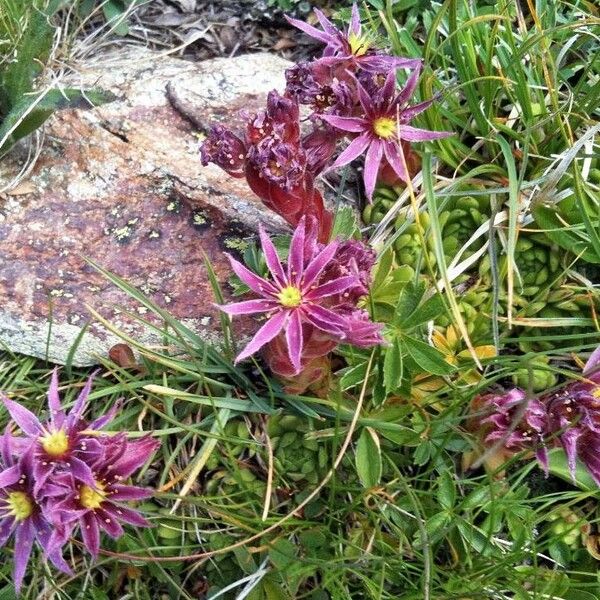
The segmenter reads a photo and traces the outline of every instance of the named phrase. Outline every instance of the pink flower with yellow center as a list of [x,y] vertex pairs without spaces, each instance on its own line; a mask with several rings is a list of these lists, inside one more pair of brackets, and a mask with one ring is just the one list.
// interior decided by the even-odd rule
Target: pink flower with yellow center
[[367,196],[371,200],[380,167],[385,160],[389,164],[400,179],[407,181],[409,177],[402,159],[401,142],[420,142],[452,136],[452,132],[435,132],[413,127],[407,124],[413,117],[427,109],[431,105],[432,99],[409,107],[408,103],[415,89],[420,73],[420,68],[416,68],[410,76],[404,88],[396,94],[396,78],[395,69],[389,72],[379,93],[368,93],[360,81],[356,81],[359,99],[363,115],[354,117],[323,114],[321,118],[334,127],[356,136],[330,167],[328,172],[349,163],[365,153],[364,180]]
[[370,71],[379,72],[401,67],[414,68],[420,64],[420,60],[387,55],[375,47],[372,37],[363,31],[358,8],[355,2],[352,7],[352,14],[350,23],[346,32],[339,29],[318,9],[313,10],[323,30],[321,30],[297,19],[286,17],[289,23],[311,37],[315,38],[325,44],[321,61],[330,64],[344,62],[350,67],[358,67]]
[[269,317],[267,321],[237,357],[237,363],[258,351],[282,332],[284,331],[290,360],[296,373],[300,372],[303,347],[303,324],[309,324],[339,340],[344,340],[350,326],[348,320],[326,307],[328,298],[341,294],[359,283],[355,275],[346,275],[323,281],[320,277],[324,270],[332,261],[339,246],[337,240],[319,248],[316,244],[312,232],[307,235],[304,217],[296,229],[291,241],[287,268],[283,268],[273,244],[261,227],[260,238],[268,269],[271,277],[267,279],[260,277],[230,256],[233,272],[260,298],[218,307],[229,315],[257,314],[264,313]]

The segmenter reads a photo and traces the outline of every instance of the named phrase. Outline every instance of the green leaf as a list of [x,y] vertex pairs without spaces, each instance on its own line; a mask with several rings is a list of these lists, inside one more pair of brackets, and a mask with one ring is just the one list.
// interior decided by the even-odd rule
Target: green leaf
[[362,432],[356,446],[355,457],[357,474],[363,486],[368,489],[375,487],[379,483],[382,473],[382,463],[379,439],[376,432],[369,427],[365,427]]
[[342,205],[337,210],[335,214],[335,218],[331,235],[331,239],[340,238],[347,240],[355,238],[359,230],[356,215],[354,211],[350,206]]
[[399,326],[403,325],[405,320],[409,318],[417,309],[422,299],[425,292],[425,287],[423,283],[416,283],[412,281],[403,286],[402,290],[401,290],[396,308],[396,315],[394,319],[394,324]]
[[30,134],[43,124],[56,110],[67,108],[89,108],[116,99],[113,93],[96,90],[83,90],[67,88],[62,90],[55,89],[47,91],[43,95],[25,96],[13,107],[0,126],[0,151],[6,150],[18,140]]
[[588,262],[595,263],[600,263],[600,256],[594,251],[590,240],[586,233],[581,229],[575,234],[574,230],[565,225],[564,221],[559,218],[557,208],[541,205],[533,206],[532,212],[536,222],[539,226],[550,239],[562,248],[576,255],[581,255],[582,259]]
[[107,22],[111,27],[112,31],[118,35],[125,36],[128,34],[129,30],[128,24],[126,18],[126,10],[123,4],[117,0],[107,0],[103,5],[103,12]]
[[454,507],[456,499],[456,489],[454,481],[450,473],[446,471],[440,475],[437,482],[438,486],[437,496],[439,504],[446,510],[450,510]]
[[434,319],[444,312],[444,304],[441,295],[435,294],[418,307],[409,317],[405,319],[402,325],[404,329],[408,330]]
[[275,567],[280,570],[284,569],[295,562],[297,553],[296,546],[287,539],[283,538],[276,541],[271,547],[269,551],[269,558]]
[[399,387],[403,374],[403,361],[401,343],[399,339],[394,339],[390,347],[386,348],[383,368],[384,378],[384,384],[387,392],[391,393]]
[[403,336],[402,341],[405,348],[413,359],[424,372],[441,376],[450,374],[454,371],[454,367],[445,361],[442,354],[436,349],[421,341],[409,336]]
[[548,552],[552,558],[554,560],[563,567],[567,567],[571,561],[571,552],[569,547],[563,541],[559,540],[553,540],[548,547]]
[[[548,454],[548,463],[549,472],[573,485],[573,479],[569,470],[567,458],[564,450],[560,448],[552,449]],[[600,492],[599,488],[588,471],[582,463],[578,461],[576,465],[575,480],[575,485],[585,491],[593,491]]]

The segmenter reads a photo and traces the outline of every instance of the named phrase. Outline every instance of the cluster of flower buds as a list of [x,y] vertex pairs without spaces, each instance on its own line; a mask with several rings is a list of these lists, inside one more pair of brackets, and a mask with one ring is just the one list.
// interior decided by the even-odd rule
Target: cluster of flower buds
[[[363,34],[358,9],[354,4],[350,26],[345,32],[335,27],[320,10],[314,9],[323,30],[294,19],[288,19],[291,24],[325,44],[322,57],[309,62],[301,62],[286,71],[286,91],[283,96],[274,91],[269,94],[266,109],[248,118],[245,133],[241,137],[220,125],[213,127],[200,150],[203,165],[213,162],[235,177],[245,177],[250,187],[266,205],[295,227],[303,216],[316,217],[319,241],[328,242],[331,233],[332,215],[325,209],[322,195],[315,187],[315,179],[322,172],[340,167],[365,154],[364,182],[368,198],[372,196],[378,177],[388,182],[407,181],[412,163],[409,142],[431,140],[451,135],[445,132],[430,132],[407,125],[412,118],[430,106],[432,99],[412,106],[408,103],[416,88],[422,65],[421,60],[390,56],[375,47],[368,35]],[[401,68],[410,70],[410,75],[404,88],[398,92],[396,74]],[[308,106],[310,113],[301,132],[300,105]],[[335,159],[338,141],[349,139],[349,145]]]
[[477,419],[477,429],[483,433],[484,443],[506,455],[521,451],[533,451],[542,465],[547,471],[547,447],[562,447],[567,455],[569,470],[574,478],[578,459],[585,465],[595,481],[600,485],[600,369],[600,347],[591,356],[584,368],[582,379],[571,382],[558,390],[545,393],[538,398],[529,398],[523,390],[516,388],[501,394],[486,394],[475,399],[473,405],[475,411],[486,416]]
[[114,418],[116,407],[105,415],[91,422],[83,419],[93,378],[88,381],[68,414],[62,409],[58,389],[58,378],[55,370],[48,393],[49,420],[43,423],[25,407],[5,397],[3,403],[21,432],[14,436],[8,429],[0,439],[0,456],[2,464],[0,475],[0,545],[14,535],[14,582],[16,589],[20,589],[34,543],[39,544],[44,556],[63,572],[71,574],[71,569],[62,556],[62,548],[78,530],[85,548],[96,558],[100,547],[100,532],[105,532],[114,539],[123,535],[122,523],[144,528],[148,523],[139,513],[123,504],[129,501],[145,499],[153,494],[150,490],[126,484],[127,479],[146,462],[158,446],[158,442],[149,437],[128,441],[125,433],[110,435],[100,431]]
[[368,347],[382,343],[381,324],[371,322],[368,313],[357,306],[359,299],[368,293],[375,253],[361,241],[338,241],[322,244],[317,241],[317,224],[314,219],[302,217],[291,240],[287,263],[284,268],[271,241],[261,227],[260,232],[261,243],[269,273],[268,278],[261,278],[230,256],[231,266],[236,275],[257,295],[257,299],[219,306],[228,315],[264,314],[268,319],[238,356],[237,361],[243,360],[265,347],[265,356],[272,371],[285,378],[304,373],[304,388],[323,376],[323,361],[318,360],[342,342],[361,347]]

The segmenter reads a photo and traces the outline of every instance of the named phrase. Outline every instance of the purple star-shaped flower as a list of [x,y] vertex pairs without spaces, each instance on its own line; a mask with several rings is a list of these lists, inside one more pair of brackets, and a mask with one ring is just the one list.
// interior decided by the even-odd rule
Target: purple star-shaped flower
[[288,22],[308,35],[320,41],[325,44],[322,62],[330,64],[345,62],[363,69],[376,72],[386,72],[391,69],[398,68],[414,68],[421,64],[420,59],[411,59],[387,55],[376,49],[370,37],[363,33],[358,8],[355,2],[352,7],[352,14],[350,23],[346,32],[339,29],[318,9],[313,9],[322,28],[321,30],[302,21],[287,17]]
[[[70,574],[71,570],[61,555],[61,548],[69,537],[70,528],[56,527],[48,518],[41,503],[35,499],[34,488],[33,448],[31,446],[23,451],[23,446],[19,446],[20,459],[15,459],[15,441],[7,431],[0,440],[0,451],[4,468],[0,473],[0,546],[4,545],[10,537],[14,536],[14,557],[13,580],[17,593],[20,589],[35,541],[42,548],[44,555],[61,571]],[[47,498],[61,492],[60,488],[52,483],[45,487]]]
[[533,398],[528,398],[523,390],[515,388],[503,394],[489,394],[481,398],[479,402],[484,410],[492,411],[490,415],[480,421],[488,431],[484,441],[490,445],[501,442],[503,447],[512,452],[527,450],[532,450],[547,473],[548,467],[547,451],[544,438],[547,428],[548,418],[547,409],[541,401]]
[[567,456],[569,468],[573,477],[575,477],[576,462],[578,457],[586,467],[596,482],[600,485],[600,373],[598,369],[600,362],[600,347],[591,356],[584,368],[583,374],[587,381],[575,381],[552,393],[544,396],[541,400],[547,405],[549,416],[549,434],[557,436],[556,440],[564,449]]
[[43,425],[33,413],[21,405],[4,397],[3,402],[13,419],[33,445],[33,474],[35,479],[34,493],[37,497],[46,483],[58,467],[67,467],[75,478],[89,485],[94,485],[94,479],[90,464],[101,456],[103,449],[98,430],[111,421],[118,407],[115,407],[104,416],[89,424],[82,416],[86,408],[93,378],[89,379],[68,414],[62,408],[58,391],[58,377],[56,369],[52,376],[51,384],[48,391],[48,403],[50,411],[50,420]]
[[400,179],[407,181],[409,176],[401,159],[401,142],[419,142],[443,138],[453,134],[449,132],[434,132],[413,127],[407,124],[413,117],[427,109],[434,100],[428,100],[409,107],[408,102],[414,92],[421,69],[415,69],[402,90],[396,94],[396,75],[394,70],[389,72],[379,92],[369,94],[360,81],[356,82],[359,99],[364,116],[350,117],[323,114],[321,118],[338,129],[357,135],[329,168],[333,170],[349,163],[362,154],[366,153],[363,177],[368,198],[372,198],[379,169],[384,157]]
[[319,248],[315,243],[313,227],[307,236],[306,220],[302,218],[292,237],[286,270],[282,265],[272,242],[261,227],[260,236],[262,247],[271,278],[265,279],[253,273],[230,256],[232,268],[236,275],[261,298],[218,307],[229,315],[236,315],[266,313],[269,318],[249,343],[236,358],[237,362],[255,353],[284,330],[290,359],[296,372],[300,371],[303,346],[302,324],[307,323],[341,340],[345,338],[349,325],[346,319],[325,306],[326,299],[344,292],[358,283],[355,275],[342,276],[324,281],[320,280],[320,275],[333,259],[339,246],[337,240]]
[[158,441],[149,437],[134,441],[128,441],[125,435],[117,435],[106,441],[106,450],[102,458],[92,466],[94,477],[93,485],[81,484],[65,473],[58,477],[57,483],[63,487],[63,495],[57,495],[49,504],[59,523],[72,529],[78,522],[83,543],[93,557],[98,555],[100,544],[100,531],[104,531],[111,537],[116,539],[123,535],[122,522],[137,527],[146,527],[150,524],[136,511],[122,504],[128,501],[146,499],[152,495],[152,490],[122,483],[145,463],[159,445]]

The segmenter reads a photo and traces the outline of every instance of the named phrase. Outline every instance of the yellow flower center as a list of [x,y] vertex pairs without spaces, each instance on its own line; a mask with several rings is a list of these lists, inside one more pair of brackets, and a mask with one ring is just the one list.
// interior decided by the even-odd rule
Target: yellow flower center
[[32,514],[34,505],[32,501],[26,493],[18,491],[16,492],[12,492],[8,494],[7,500],[10,510],[9,514],[13,516],[16,521],[22,521],[28,518]]
[[95,509],[100,507],[106,496],[104,491],[104,486],[97,482],[96,483],[96,489],[92,488],[86,485],[81,486],[80,491],[80,504],[86,508],[91,509]]
[[302,301],[302,295],[300,289],[294,286],[287,286],[280,291],[277,297],[281,305],[288,308],[292,308],[296,307],[300,305]]
[[386,139],[394,135],[396,131],[396,122],[393,118],[387,117],[378,117],[373,123],[373,129],[376,135],[382,138]]
[[354,33],[350,33],[348,36],[348,41],[352,54],[359,57],[364,55],[368,50],[370,46],[370,40],[365,36],[358,36]]
[[60,429],[48,433],[41,438],[41,444],[45,452],[52,457],[59,457],[65,454],[69,448],[69,440],[67,435],[64,430]]

